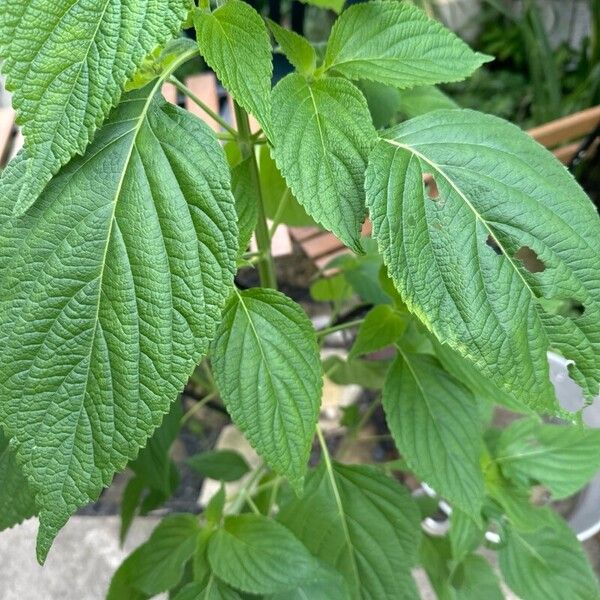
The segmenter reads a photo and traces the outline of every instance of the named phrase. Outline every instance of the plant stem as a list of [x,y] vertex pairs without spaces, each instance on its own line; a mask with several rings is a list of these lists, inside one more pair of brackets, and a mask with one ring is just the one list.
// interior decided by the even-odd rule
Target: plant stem
[[359,319],[357,320],[351,321],[337,325],[325,328],[316,332],[317,337],[325,337],[333,333],[360,326],[364,321],[364,319]]
[[226,512],[229,514],[237,514],[242,508],[247,499],[246,495],[254,491],[256,483],[260,480],[265,471],[264,465],[260,465],[248,478],[246,482],[242,485],[235,495],[231,499],[232,501]]
[[218,392],[212,392],[199,401],[189,410],[184,414],[180,421],[180,425],[182,426],[195,414],[203,407],[218,396]]
[[169,78],[169,82],[173,84],[178,89],[187,96],[205,112],[216,121],[237,140],[237,131],[232,127],[218,114],[209,107],[195,94],[186,86],[174,76],[172,74]]
[[286,188],[280,200],[278,205],[277,210],[274,216],[269,233],[269,237],[272,239],[281,221],[281,218],[286,207],[291,194],[289,188]]
[[258,200],[258,219],[255,233],[257,245],[261,258],[257,265],[261,286],[277,289],[277,283],[274,266],[270,250],[271,244],[264,208],[257,161],[254,147],[254,143],[247,112],[234,101],[234,107],[238,129],[238,141],[242,157],[251,160],[251,167],[250,171],[253,185],[256,191]]

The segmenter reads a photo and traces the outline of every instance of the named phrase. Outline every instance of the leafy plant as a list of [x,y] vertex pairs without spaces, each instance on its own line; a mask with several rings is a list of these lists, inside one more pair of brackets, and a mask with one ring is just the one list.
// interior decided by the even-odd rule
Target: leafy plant
[[[215,8],[182,0],[82,3],[24,0],[1,3],[0,52],[27,143],[1,176],[0,401],[0,524],[6,529],[35,513],[39,516],[38,559],[43,563],[59,530],[76,510],[94,500],[126,464],[134,471],[122,504],[123,538],[133,518],[165,502],[178,484],[169,449],[187,416],[174,402],[193,372],[206,393],[194,410],[218,400],[263,459],[256,469],[231,451],[192,456],[188,464],[202,474],[224,482],[241,480],[237,490],[221,487],[201,515],[170,514],[116,572],[107,597],[142,600],[167,591],[177,600],[258,597],[269,599],[416,598],[411,569],[421,565],[441,598],[502,597],[495,570],[476,551],[485,539],[495,540],[503,580],[524,600],[551,597],[598,598],[599,586],[574,535],[555,512],[530,500],[533,487],[545,486],[549,502],[578,492],[600,468],[600,435],[559,407],[549,377],[547,353],[550,349],[570,360],[570,374],[591,401],[600,387],[600,221],[590,201],[558,161],[516,127],[494,117],[453,107],[418,111],[421,97],[435,107],[449,103],[431,85],[465,79],[487,60],[411,4],[377,0],[341,11],[323,56],[302,37],[264,19],[247,3],[229,0]],[[267,214],[279,222],[316,223],[337,235],[355,253],[336,259],[311,287],[313,296],[334,306],[331,325],[317,332],[300,305],[278,291]],[[237,129],[213,114],[226,131],[216,136],[197,117],[163,100],[159,91],[167,80],[198,101],[172,73],[200,53],[234,99]],[[373,389],[368,407],[355,406],[344,413],[345,438],[334,448],[317,425],[324,377]],[[344,459],[381,403],[398,457],[372,464],[344,464]],[[390,129],[378,131],[368,83],[411,91],[405,109],[423,113]],[[322,357],[319,349],[331,334],[358,330],[350,355]],[[272,87],[270,32],[296,69]],[[451,514],[449,536],[440,538],[423,531],[422,520],[437,514],[439,499]],[[490,416],[497,402],[522,415],[508,429],[495,430]],[[261,287],[244,289],[233,281],[239,265],[257,268]],[[423,480],[432,497],[411,494],[405,482]],[[198,43],[174,36],[192,22]],[[567,315],[555,309],[563,300],[582,308]],[[373,226],[372,240],[360,235],[367,213]],[[262,131],[252,133],[248,113],[258,120]],[[561,424],[545,424],[540,415],[562,418]],[[246,251],[253,231],[259,251]],[[321,458],[312,453],[316,435]]]

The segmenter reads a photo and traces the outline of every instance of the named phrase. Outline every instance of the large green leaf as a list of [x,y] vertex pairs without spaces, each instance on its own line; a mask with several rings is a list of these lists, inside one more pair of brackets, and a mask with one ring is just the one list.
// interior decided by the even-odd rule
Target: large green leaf
[[[598,393],[600,381],[600,221],[594,207],[562,165],[547,151],[514,126],[495,117],[467,110],[439,110],[417,118],[389,130],[373,151],[367,173],[367,198],[375,235],[389,272],[407,304],[437,337],[474,362],[481,372],[529,406],[558,411],[548,369],[547,350],[552,347],[574,362],[569,371],[590,398]],[[583,315],[568,318],[545,309],[545,298],[572,300],[583,307]],[[423,175],[431,175],[436,184],[424,189]]]
[[600,597],[600,588],[581,546],[577,539],[565,523],[555,516],[551,525],[526,534],[518,532],[512,528],[507,531],[499,552],[500,568],[505,581],[516,594],[523,600],[594,600]]
[[364,185],[364,176],[367,157],[376,135],[365,99],[353,84],[342,78],[329,78],[309,82],[300,74],[290,74],[278,83],[273,92],[273,155],[293,194],[312,217],[352,249],[361,252],[360,231],[366,216]]
[[10,447],[9,442],[0,429],[0,531],[14,526],[35,515],[37,511],[34,496],[20,467],[17,463],[13,452]]
[[555,499],[565,498],[577,492],[597,474],[600,468],[600,429],[584,429],[578,426],[544,425],[534,420],[519,420],[502,432],[496,451],[497,455],[495,459],[506,476],[530,482],[539,482],[549,489]]
[[412,470],[443,496],[477,519],[483,502],[483,476],[480,464],[480,456],[483,449],[482,438],[475,401],[470,391],[442,369],[440,364],[431,356],[422,354],[413,354],[402,352],[390,368],[383,393],[383,404],[388,424],[398,448]]
[[352,6],[345,10],[335,23],[330,36],[323,68],[327,71],[336,71],[352,79],[367,79],[402,88],[463,80],[491,58],[473,51],[457,36],[411,4],[394,1],[373,1]]
[[322,375],[318,349],[312,324],[300,307],[283,294],[273,290],[257,288],[234,294],[227,307],[215,341],[212,359],[215,377],[223,399],[232,418],[251,443],[273,469],[287,477],[296,489],[301,489],[312,443],[321,399]]
[[[101,490],[133,457],[158,425],[202,356],[206,353],[231,287],[237,249],[236,218],[227,164],[216,138],[199,119],[153,95],[161,82],[128,95],[96,137],[85,156],[71,162],[49,186],[37,204],[21,218],[6,221],[1,229],[0,348],[1,394],[0,415],[8,433],[14,438],[24,471],[37,494],[40,513],[39,559],[43,560],[57,531],[77,508],[97,497]],[[9,199],[3,199],[3,216],[10,213]]]
[[373,467],[323,463],[308,477],[305,495],[282,508],[278,518],[317,556],[343,574],[350,589],[352,598],[369,600],[414,598],[418,597],[410,572],[417,559],[420,536],[419,512],[406,489]]
[[161,521],[152,534],[150,539],[133,552],[121,565],[114,574],[106,600],[131,600],[138,597],[147,598],[169,590],[177,585],[182,577],[184,566],[191,557],[195,550],[200,529],[198,519],[193,515],[184,514],[170,516]]
[[83,153],[95,131],[119,99],[127,81],[150,52],[177,33],[189,7],[189,0],[164,0],[160,2],[143,0],[100,0],[93,2],[78,0],[11,0],[2,2],[0,10],[0,56],[3,60],[2,70],[7,76],[7,87],[14,92],[13,103],[18,112],[18,120],[26,139],[25,147],[18,158],[6,168],[0,180],[0,198],[9,197],[16,213],[24,212],[38,197],[51,177],[75,155]]
[[236,101],[249,112],[255,116],[265,132],[270,138],[271,110],[271,90],[272,60],[270,39],[266,25],[254,8],[240,0],[228,0],[213,12],[197,9],[194,20],[201,54]]
[[212,570],[219,578],[236,588],[252,594],[272,594],[292,589],[317,577],[319,572],[319,564],[300,541],[284,526],[266,517],[252,514],[227,517],[222,528],[216,531],[209,541],[208,557]]

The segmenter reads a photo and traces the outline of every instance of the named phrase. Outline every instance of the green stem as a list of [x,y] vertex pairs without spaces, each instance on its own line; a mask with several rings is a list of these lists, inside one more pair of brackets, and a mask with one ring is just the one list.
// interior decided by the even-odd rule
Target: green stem
[[246,494],[249,494],[254,492],[256,485],[266,470],[264,465],[260,465],[248,478],[246,482],[241,487],[231,499],[232,501],[226,512],[229,514],[236,514],[240,512],[247,500]]
[[188,411],[184,414],[180,421],[181,426],[185,425],[193,415],[197,413],[198,411],[212,400],[213,400],[220,395],[216,392],[212,392],[199,401]]
[[247,112],[234,101],[234,107],[238,129],[238,141],[242,158],[251,160],[251,172],[252,184],[257,193],[258,203],[258,219],[255,233],[257,245],[261,258],[257,265],[261,286],[276,289],[277,283],[274,266],[271,254],[271,242],[264,209],[264,205],[260,183],[259,172],[254,147],[254,143]]
[[357,327],[361,325],[364,321],[364,319],[360,319],[358,320],[350,321],[346,323],[338,324],[340,325],[333,326],[317,331],[316,334],[318,338],[327,336],[336,332]]
[[214,111],[186,86],[174,76],[172,74],[169,78],[169,82],[173,84],[178,89],[187,96],[205,112],[218,123],[236,139],[237,139],[237,131],[226,122],[219,114]]
[[291,195],[289,188],[286,188],[280,200],[269,231],[269,237],[272,239],[275,232],[281,221],[281,218],[286,207],[289,199]]

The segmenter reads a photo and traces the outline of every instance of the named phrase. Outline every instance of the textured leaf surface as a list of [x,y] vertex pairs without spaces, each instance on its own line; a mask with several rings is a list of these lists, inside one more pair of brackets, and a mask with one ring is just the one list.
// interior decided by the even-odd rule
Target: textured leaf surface
[[226,517],[224,526],[209,539],[208,558],[213,572],[222,580],[238,589],[255,594],[271,594],[292,589],[316,577],[319,570],[318,563],[305,547],[286,527],[266,517],[252,514]]
[[256,117],[265,132],[270,135],[271,113],[271,90],[272,62],[271,43],[266,25],[255,9],[245,2],[238,0],[229,0],[213,12],[197,10],[194,21],[201,54],[236,101],[249,112]]
[[248,247],[258,219],[258,205],[259,199],[257,191],[253,183],[252,171],[253,167],[252,158],[247,158],[231,168],[231,177],[232,191],[236,201],[236,210],[238,218],[239,242],[239,249],[240,253],[244,253]]
[[268,18],[267,23],[275,39],[283,52],[293,66],[303,75],[309,75],[313,73],[316,67],[316,62],[317,58],[315,50],[308,40],[295,32],[284,28]]
[[[497,118],[466,110],[436,111],[407,122],[389,131],[372,153],[367,174],[367,199],[376,238],[391,276],[407,304],[437,337],[474,362],[483,374],[533,408],[557,410],[553,387],[550,383],[546,352],[551,347],[575,362],[569,372],[591,398],[598,393],[600,378],[600,220],[591,202],[559,162],[518,128]],[[571,318],[547,311],[541,298],[570,299],[583,305],[583,315]],[[425,191],[423,174],[432,174],[436,186]],[[520,258],[534,254],[527,267]]]
[[361,252],[360,231],[366,215],[364,188],[364,175],[368,153],[375,140],[375,133],[365,99],[355,86],[342,78],[329,78],[309,82],[301,75],[291,74],[278,83],[273,92],[273,111],[274,157],[294,195],[312,217],[352,249]]
[[177,33],[189,7],[188,0],[149,1],[145,0],[53,0],[50,4],[44,0],[12,0],[3,2],[0,12],[0,55],[4,61],[2,70],[7,76],[7,87],[14,92],[13,101],[26,140],[25,147],[18,158],[5,170],[0,181],[0,197],[9,196],[16,211],[22,212],[34,202],[52,176],[76,154],[83,153],[97,127],[104,121],[112,106],[116,104],[127,81],[149,53]]
[[0,430],[0,531],[14,526],[35,515],[37,511],[35,503],[34,495],[20,467],[17,463],[15,456],[9,445],[9,441]]
[[508,477],[537,482],[547,487],[555,499],[565,498],[577,492],[597,474],[600,467],[600,429],[584,429],[574,426],[544,425],[534,420],[520,420],[502,432],[498,445],[496,461]]
[[324,563],[320,562],[316,581],[305,581],[296,589],[283,592],[266,597],[264,600],[348,600],[349,594],[345,580],[340,573]]
[[371,466],[346,466],[335,463],[329,469],[324,463],[308,477],[305,496],[283,507],[278,518],[285,525],[293,531],[312,553],[344,575],[351,592],[351,598],[369,600],[419,598],[409,570],[416,562],[420,536],[419,512],[406,489]]
[[[97,497],[102,487],[109,484],[115,471],[124,467],[159,424],[200,358],[206,353],[231,286],[237,248],[234,201],[230,191],[228,167],[217,140],[205,125],[190,114],[151,96],[155,90],[144,89],[128,95],[98,135],[84,157],[71,162],[51,184],[35,206],[22,218],[6,222],[2,228],[0,310],[1,418],[15,440],[26,475],[36,490],[41,519],[38,552],[43,560],[56,533],[77,508]],[[9,214],[8,199],[0,209]]]
[[411,4],[392,1],[375,1],[348,7],[336,21],[329,39],[324,65],[325,70],[334,70],[352,79],[367,79],[402,88],[463,80],[491,58],[472,51],[460,38]]
[[531,533],[523,534],[511,529],[508,533],[499,553],[500,569],[507,584],[523,600],[546,600],[550,598],[558,600],[593,600],[600,597],[600,588],[579,542],[566,524],[557,518],[553,518],[553,526],[543,528]]
[[322,383],[320,358],[312,324],[300,307],[284,295],[273,290],[257,288],[234,294],[227,307],[215,342],[212,359],[215,377],[224,402],[233,420],[264,459],[275,471],[286,476],[297,489],[301,487],[306,470],[320,404]]
[[438,493],[477,518],[483,501],[483,477],[479,462],[482,449],[482,440],[475,401],[470,391],[442,369],[435,359],[427,355],[402,353],[390,368],[383,393],[383,404],[388,424],[398,448],[412,470],[435,489]]
[[106,600],[131,600],[137,596],[148,598],[175,587],[182,578],[184,566],[195,550],[200,528],[197,518],[193,515],[184,514],[166,517],[155,529],[148,541],[133,552],[121,565],[113,577]]
[[196,582],[187,585],[175,596],[174,600],[241,600],[241,596],[237,592],[218,580],[214,576],[209,579],[208,585],[204,586]]

